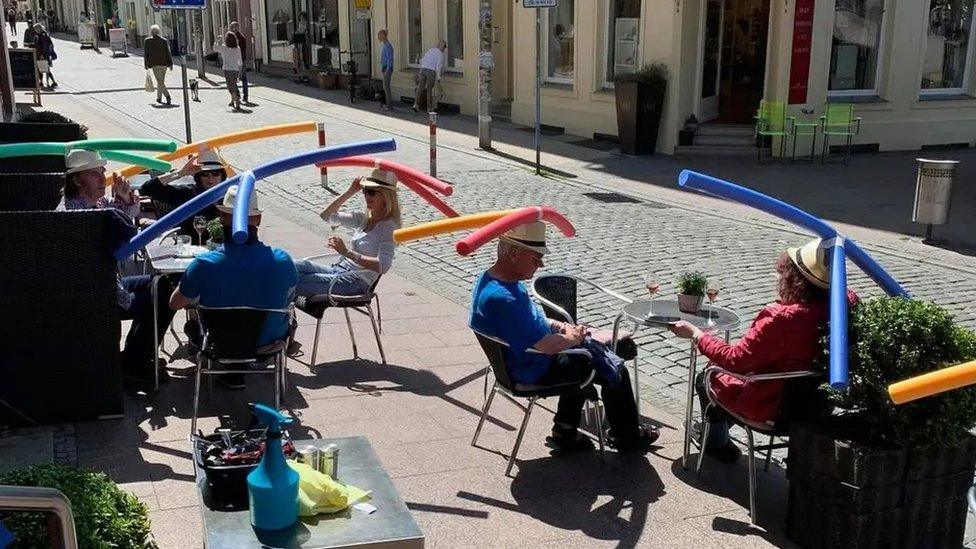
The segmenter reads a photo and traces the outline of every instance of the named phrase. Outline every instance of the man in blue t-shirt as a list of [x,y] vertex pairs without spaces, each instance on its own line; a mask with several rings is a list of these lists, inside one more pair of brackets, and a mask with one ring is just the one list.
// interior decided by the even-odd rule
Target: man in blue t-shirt
[[[479,332],[507,342],[506,359],[509,369],[508,373],[515,383],[547,385],[572,382],[583,383],[594,370],[590,360],[578,355],[557,355],[562,351],[579,346],[590,332],[590,327],[545,318],[540,308],[533,303],[521,281],[531,279],[543,263],[543,255],[548,252],[545,242],[545,223],[534,222],[513,229],[500,237],[496,262],[476,282],[472,297],[470,327]],[[598,371],[593,381],[602,386],[602,395],[614,444],[619,451],[646,452],[659,435],[655,429],[640,425],[630,380],[625,368],[620,371],[620,379],[612,382]],[[565,394],[560,397],[551,437],[545,440],[550,447],[564,451],[593,449],[592,442],[578,432],[587,392],[592,392],[592,386],[573,393]]]
[[[285,251],[267,246],[258,240],[257,229],[261,220],[261,211],[258,207],[256,194],[252,192],[249,205],[249,240],[239,245],[230,238],[232,213],[237,198],[238,186],[230,186],[222,202],[217,208],[226,238],[224,246],[199,256],[190,264],[170,302],[170,307],[175,310],[196,305],[207,307],[226,307],[243,306],[273,309],[286,309],[292,300],[298,276],[292,259]],[[269,315],[259,335],[258,345],[262,346],[287,337],[291,327],[285,314],[274,313]],[[244,387],[243,375],[226,374],[218,377],[218,381],[229,388],[240,389]]]

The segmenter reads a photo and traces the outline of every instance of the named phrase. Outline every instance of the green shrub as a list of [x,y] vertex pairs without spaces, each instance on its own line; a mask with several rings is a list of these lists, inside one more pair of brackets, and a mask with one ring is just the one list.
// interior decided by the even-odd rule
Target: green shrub
[[849,322],[849,385],[846,391],[829,391],[832,403],[850,412],[849,417],[861,444],[889,448],[931,444],[952,445],[961,439],[960,434],[976,426],[976,385],[895,406],[886,392],[889,384],[976,358],[976,333],[954,323],[951,314],[936,304],[902,298],[883,297],[863,301],[852,307]]
[[707,288],[707,277],[702,271],[693,271],[681,274],[678,279],[677,285],[679,294],[698,296],[704,296]]
[[660,62],[645,65],[638,71],[631,73],[624,73],[614,76],[613,81],[616,82],[661,83],[666,83],[669,75],[667,65]]
[[[62,114],[52,111],[36,111],[20,117],[19,122],[30,123],[70,124],[76,123]],[[79,124],[80,128],[80,139],[87,139],[87,133],[88,127],[84,125]]]
[[[71,501],[79,547],[97,549],[122,548],[157,548],[150,531],[150,524],[145,506],[134,496],[122,490],[104,473],[56,464],[41,464],[24,469],[0,474],[0,484],[26,486],[52,487],[60,490]],[[16,546],[20,548],[33,548],[52,547],[47,525],[48,515],[43,513],[11,512],[0,518],[16,539]]]

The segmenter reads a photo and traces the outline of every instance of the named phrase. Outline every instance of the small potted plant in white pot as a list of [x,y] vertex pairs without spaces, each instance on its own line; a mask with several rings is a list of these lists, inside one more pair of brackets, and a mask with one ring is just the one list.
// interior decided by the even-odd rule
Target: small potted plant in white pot
[[207,243],[207,248],[211,250],[215,249],[224,243],[224,231],[219,219],[213,219],[208,222],[207,231],[210,237]]
[[695,314],[699,311],[703,301],[707,286],[707,278],[703,272],[699,271],[692,271],[681,274],[677,284],[679,293],[678,298],[679,310],[684,313]]

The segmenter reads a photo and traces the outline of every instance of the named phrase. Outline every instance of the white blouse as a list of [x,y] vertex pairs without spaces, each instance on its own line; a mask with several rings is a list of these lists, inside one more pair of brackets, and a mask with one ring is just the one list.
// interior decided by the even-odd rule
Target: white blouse
[[[367,219],[366,213],[362,211],[355,211],[351,212],[341,211],[330,216],[329,223],[345,227],[355,231],[349,242],[349,248],[367,257],[377,257],[380,267],[380,272],[370,271],[359,276],[371,286],[380,275],[385,273],[391,268],[396,245],[393,234],[397,227],[393,219],[386,219],[377,223],[368,231],[364,230]],[[344,257],[338,264],[349,270],[363,270],[361,266]]]

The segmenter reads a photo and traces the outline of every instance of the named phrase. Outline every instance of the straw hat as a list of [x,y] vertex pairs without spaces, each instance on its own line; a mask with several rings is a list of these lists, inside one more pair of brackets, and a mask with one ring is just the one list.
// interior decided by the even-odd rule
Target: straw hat
[[376,188],[385,189],[393,191],[397,191],[397,178],[394,173],[380,169],[374,169],[369,176],[361,180],[360,184],[364,188]]
[[[236,204],[239,189],[239,185],[233,185],[228,188],[221,203],[216,206],[219,211],[226,213],[232,213]],[[248,215],[253,216],[261,214],[263,210],[259,208],[257,195],[252,188],[249,203],[249,208]]]
[[103,159],[97,151],[92,151],[81,149],[70,150],[66,158],[66,175],[99,168],[105,166],[107,162]]
[[537,221],[516,227],[504,233],[500,238],[502,240],[522,248],[527,249],[542,254],[547,254],[549,250],[546,245],[546,224],[540,221]]
[[203,171],[224,170],[225,166],[216,150],[210,149],[201,150],[198,160],[201,166],[201,170]]
[[829,288],[830,278],[827,261],[827,250],[821,239],[815,239],[800,247],[792,247],[787,250],[788,256],[805,278],[818,287],[825,289]]

